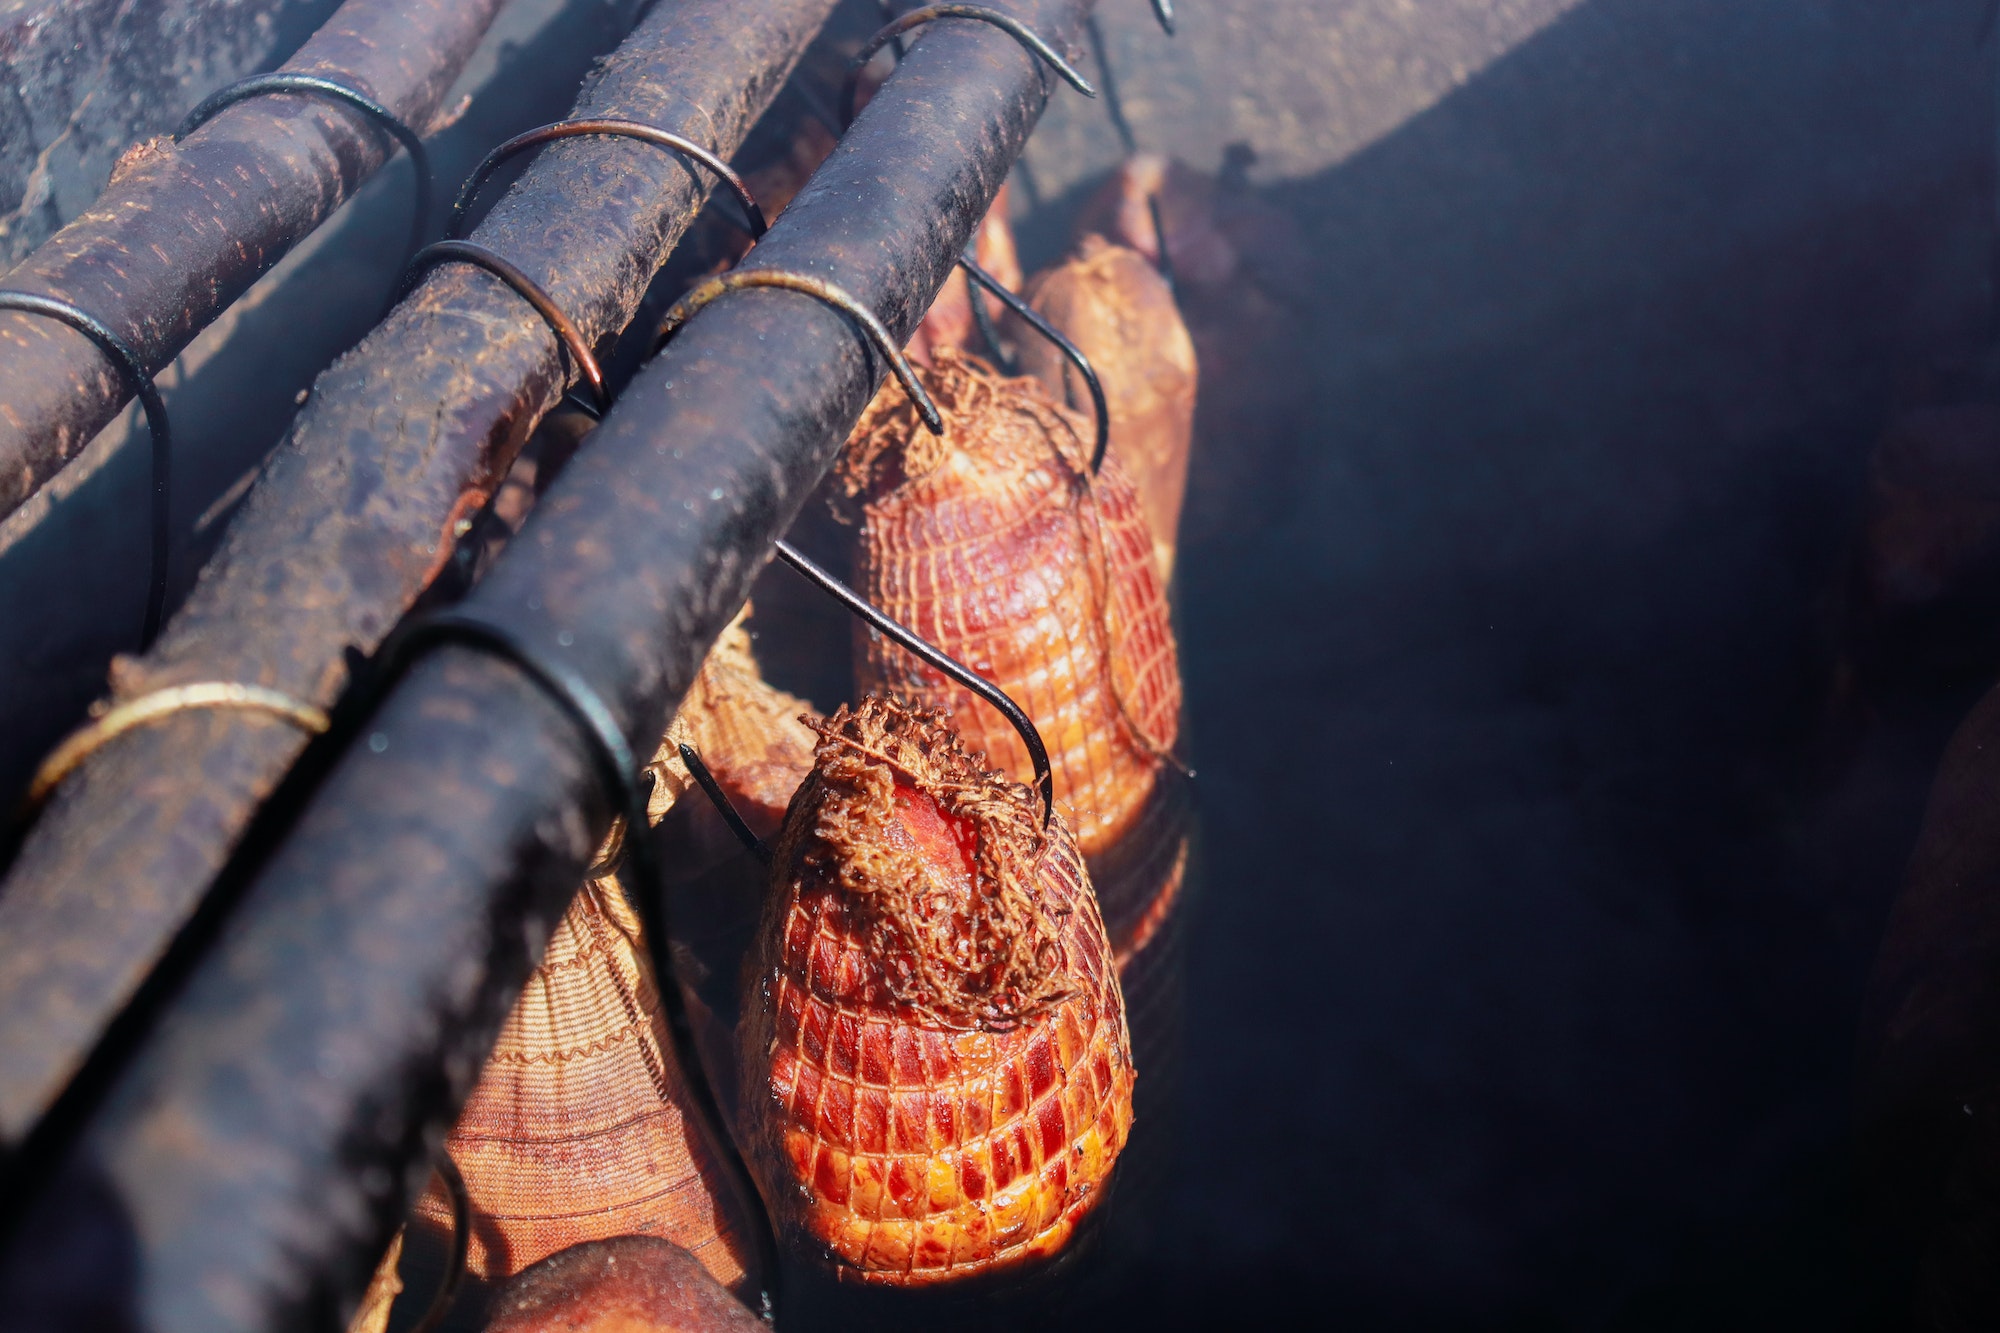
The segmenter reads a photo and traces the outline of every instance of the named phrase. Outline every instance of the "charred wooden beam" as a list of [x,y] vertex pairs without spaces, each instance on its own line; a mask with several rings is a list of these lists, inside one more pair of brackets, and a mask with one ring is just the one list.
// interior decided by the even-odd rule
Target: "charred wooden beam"
[[13,265],[85,208],[98,194],[120,152],[137,140],[169,129],[199,100],[224,83],[276,64],[291,54],[334,11],[336,0],[160,0],[138,5],[120,0],[19,0],[0,8],[0,86],[11,94],[0,101],[0,264]]
[[[162,1010],[40,1198],[25,1234],[48,1234],[67,1211],[88,1214],[137,1254],[132,1326],[149,1329],[279,1327],[312,1299],[351,1299],[422,1172],[421,1142],[448,1126],[537,948],[574,889],[612,814],[582,734],[513,667],[473,651],[444,646],[419,661],[370,719],[253,880],[219,938]],[[629,737],[659,736],[699,664],[885,373],[881,360],[846,317],[794,291],[758,290],[730,295],[702,313],[639,376],[464,607],[565,663],[600,693]],[[813,274],[846,288],[902,339],[913,330],[1014,161],[1049,94],[1040,69],[1009,36],[979,24],[942,22],[927,29],[846,138],[745,264]],[[1016,10],[1059,46],[1074,43],[1088,0],[1022,0]]]
[[[0,279],[2,286],[72,301],[104,322],[157,373],[209,323],[330,215],[384,163],[396,144],[361,112],[320,96],[264,95],[226,109],[178,145],[162,139],[135,148],[96,203]],[[0,517],[18,507],[92,439],[131,400],[128,382],[86,337],[45,317],[0,312]],[[421,134],[497,12],[502,0],[348,0],[282,68],[332,79],[371,97]]]
[[[477,512],[538,420],[563,391],[566,361],[540,314],[494,275],[464,265],[439,266],[366,340],[324,374],[197,586],[148,653],[114,668],[114,700],[201,680],[252,683],[328,707],[346,686],[349,652],[372,652],[450,557],[457,523]],[[66,781],[29,835],[0,894],[0,1143],[19,1142],[53,1102],[193,912],[251,817],[298,756],[306,739],[288,725],[241,713],[184,713],[117,739]],[[622,139],[572,139],[546,147],[472,235],[529,274],[593,343],[619,330],[713,185],[709,173],[654,145]],[[830,9],[832,0],[767,0],[750,23],[732,0],[659,0],[632,36],[599,66],[577,103],[578,115],[632,119],[677,132],[727,157],[771,100]]]

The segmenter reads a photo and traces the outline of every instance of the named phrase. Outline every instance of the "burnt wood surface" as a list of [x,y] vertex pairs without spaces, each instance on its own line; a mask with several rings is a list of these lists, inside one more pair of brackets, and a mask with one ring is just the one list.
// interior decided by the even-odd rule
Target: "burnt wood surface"
[[[349,651],[372,652],[449,558],[457,524],[479,510],[540,417],[561,395],[567,365],[549,328],[523,298],[482,269],[438,267],[369,337],[325,373],[193,591],[146,655],[113,666],[114,699],[199,679],[253,682],[326,706],[347,685]],[[118,739],[76,773],[39,817],[0,893],[0,1143],[19,1140],[41,1116],[195,908],[251,816],[303,749],[302,735],[246,714],[183,714]],[[524,268],[595,342],[621,329],[714,182],[653,144],[576,138],[547,147],[471,236]],[[831,9],[831,0],[787,0],[762,6],[754,25],[723,0],[660,0],[632,36],[604,61],[577,101],[577,114],[632,118],[681,133],[729,157]]]
[[198,100],[228,81],[275,65],[292,53],[336,8],[337,0],[106,0],[0,0],[0,86],[10,94],[0,98],[0,265],[16,262],[90,204],[103,187],[117,157],[135,140],[171,129]]
[[[0,286],[66,299],[97,316],[156,372],[382,166],[396,143],[363,113],[325,97],[270,93],[228,107],[178,145],[163,137],[135,147],[98,201],[0,279]],[[0,312],[0,516],[18,507],[111,421],[132,397],[124,378],[87,338],[48,318]],[[335,80],[374,99],[421,134],[497,12],[502,0],[349,0],[282,68]]]
[[[137,1256],[122,1312],[133,1329],[273,1328],[329,1318],[352,1302],[425,1169],[421,1145],[449,1124],[528,969],[613,814],[574,722],[513,667],[473,651],[445,646],[420,659],[377,710],[252,880],[208,951],[150,1020],[143,1041],[94,1109],[19,1235],[52,1235],[67,1214]],[[658,737],[697,668],[886,371],[849,319],[797,292],[759,290],[732,294],[700,314],[643,370],[465,605],[585,677],[631,738]],[[912,332],[1023,145],[1049,94],[1041,71],[1010,37],[977,23],[934,24],[745,265],[814,273],[847,289],[902,339]],[[1078,0],[1039,0],[1016,9],[1059,46],[1073,47],[1086,6]]]

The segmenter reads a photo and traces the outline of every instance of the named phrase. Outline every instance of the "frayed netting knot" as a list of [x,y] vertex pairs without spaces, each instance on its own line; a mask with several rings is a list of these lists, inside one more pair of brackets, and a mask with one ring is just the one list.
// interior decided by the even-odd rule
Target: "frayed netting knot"
[[[939,1027],[997,1029],[1013,1026],[1071,997],[1061,931],[1069,907],[1052,902],[1039,882],[1053,839],[1070,837],[1060,822],[1045,832],[1033,790],[982,767],[940,713],[873,696],[812,726],[819,736],[813,775],[787,823],[778,863],[842,889],[861,923],[864,948],[891,1000]],[[969,847],[972,875],[942,862],[911,835],[898,805],[914,798],[926,798]]]

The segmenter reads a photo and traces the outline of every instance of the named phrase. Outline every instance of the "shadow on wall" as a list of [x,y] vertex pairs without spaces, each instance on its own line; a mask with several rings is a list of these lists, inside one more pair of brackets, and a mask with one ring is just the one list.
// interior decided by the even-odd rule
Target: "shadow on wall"
[[[1349,1327],[1877,1326],[1907,1301],[1897,1259],[1858,1240],[1845,1142],[1856,1001],[1943,736],[1935,725],[1875,737],[1838,773],[1812,762],[1830,655],[1825,622],[1872,441],[1901,370],[1961,354],[1985,336],[1991,287],[1994,56],[1979,0],[1918,7],[1840,0],[1747,6],[1718,0],[1588,0],[1393,133],[1323,174],[1264,189],[1303,229],[1304,267],[1252,275],[1293,313],[1276,327],[1211,331],[1229,371],[1210,358],[1181,552],[1184,655],[1206,823],[1206,885],[1193,926],[1187,1158],[1169,1247],[1131,1322],[1172,1327],[1293,1312]],[[1177,125],[1136,124],[1142,145],[1173,144]]]

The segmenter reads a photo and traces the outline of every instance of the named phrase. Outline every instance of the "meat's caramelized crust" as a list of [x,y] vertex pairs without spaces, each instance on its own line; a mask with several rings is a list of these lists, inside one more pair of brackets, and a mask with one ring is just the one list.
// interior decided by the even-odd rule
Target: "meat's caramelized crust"
[[871,698],[823,723],[815,768],[789,810],[774,862],[773,893],[746,978],[742,1097],[750,1156],[781,1232],[847,1280],[914,1287],[988,1274],[1058,1252],[1101,1195],[1130,1128],[1134,1075],[1122,996],[1083,861],[1060,816],[1044,833],[1031,789],[982,770],[938,715]]
[[[1005,689],[1035,722],[1051,755],[1058,797],[1068,804],[1082,852],[1093,857],[1120,838],[1141,810],[1178,737],[1181,692],[1175,644],[1151,534],[1132,483],[1114,455],[1095,478],[1087,470],[1090,427],[1033,380],[1003,378],[974,359],[943,351],[922,378],[947,420],[943,438],[924,433],[901,386],[887,385],[859,422],[839,465],[841,486],[860,514],[859,570],[863,591],[878,607]],[[1033,776],[1025,745],[991,706],[889,642],[865,636],[856,671],[862,689],[944,709],[967,742],[1017,780]]]

